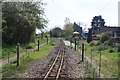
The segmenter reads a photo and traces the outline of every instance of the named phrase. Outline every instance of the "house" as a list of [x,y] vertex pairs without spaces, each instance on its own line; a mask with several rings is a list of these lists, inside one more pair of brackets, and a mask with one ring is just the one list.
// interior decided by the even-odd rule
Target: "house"
[[120,37],[120,27],[115,27],[105,26],[103,27],[99,27],[99,28],[95,30],[94,28],[93,31],[93,35],[95,35],[95,36],[104,32],[106,32],[111,31],[112,33],[112,37]]
[[73,32],[79,32],[79,34],[82,34],[82,27],[81,27],[74,22],[73,28]]
[[98,16],[93,17],[91,24],[92,28],[91,27],[92,31],[92,39],[95,40],[99,40],[99,37],[96,37],[100,34],[106,32],[110,32],[111,30],[112,34],[111,38],[114,38],[115,42],[119,42],[120,40],[120,27],[112,26],[105,26],[105,22],[103,18],[102,20],[102,16],[100,15]]

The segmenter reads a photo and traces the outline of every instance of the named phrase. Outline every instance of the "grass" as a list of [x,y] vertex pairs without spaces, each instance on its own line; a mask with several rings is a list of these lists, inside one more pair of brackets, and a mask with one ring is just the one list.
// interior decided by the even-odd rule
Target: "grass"
[[[2,76],[6,78],[7,77],[13,78],[17,78],[22,76],[22,72],[23,74],[27,68],[28,69],[30,66],[29,67],[29,62],[33,61],[34,60],[40,59],[46,57],[48,52],[49,51],[55,46],[52,45],[46,45],[42,47],[41,46],[40,51],[34,51],[20,58],[20,65],[18,66],[16,66],[16,60],[12,62],[9,64],[7,64],[3,66],[1,74],[4,75]],[[53,44],[52,42],[51,44]]]
[[[119,62],[118,57],[118,53],[116,49],[117,48],[112,48],[108,46],[108,49],[102,50],[101,51],[102,56],[101,57],[101,64],[102,62],[101,67],[101,73],[107,78],[117,78],[118,76],[118,60]],[[91,49],[92,51],[92,58],[95,62],[96,65],[99,66],[100,54],[98,50],[98,47],[101,47],[101,45],[97,46],[93,46],[87,45],[85,47],[85,55],[89,57],[91,60]],[[111,53],[110,54],[109,50],[112,50],[110,49],[115,50]]]
[[[2,59],[6,59],[8,56],[9,54],[10,57],[16,55],[16,45],[12,45],[14,46],[3,46],[2,49]],[[25,52],[27,50],[25,49],[30,49],[36,47],[38,43],[38,39],[36,39],[35,42],[29,43],[30,44],[21,45],[20,48],[20,52]],[[42,38],[44,39],[40,39],[40,44],[46,43],[46,38]]]

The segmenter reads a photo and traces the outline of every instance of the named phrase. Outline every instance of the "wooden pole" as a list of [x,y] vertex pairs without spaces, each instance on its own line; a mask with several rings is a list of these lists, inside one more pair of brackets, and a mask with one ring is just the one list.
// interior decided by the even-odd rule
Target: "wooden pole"
[[95,77],[95,67],[93,70],[93,80]]
[[19,48],[20,44],[18,42],[17,44],[17,66],[19,66]]
[[38,41],[38,52],[39,50],[39,39]]
[[9,52],[9,48],[8,51],[8,64],[10,61]]
[[76,37],[75,39],[75,52],[76,50]]
[[101,53],[100,51],[100,56],[99,67],[99,78],[100,78],[101,66]]
[[82,63],[84,60],[84,44],[82,42]]
[[47,45],[48,43],[48,36],[47,38]]
[[92,48],[91,50],[91,66],[92,64]]

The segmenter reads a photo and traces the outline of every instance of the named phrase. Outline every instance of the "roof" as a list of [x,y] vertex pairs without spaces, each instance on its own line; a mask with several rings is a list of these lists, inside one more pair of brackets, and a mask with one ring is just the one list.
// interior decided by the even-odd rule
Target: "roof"
[[99,27],[98,30],[93,30],[94,32],[94,34],[101,34],[99,33],[110,31],[115,32],[120,31],[120,27],[113,27],[107,26],[109,27]]
[[74,31],[73,32],[75,32],[75,31],[81,33],[82,33],[82,27],[78,26],[75,22],[73,26]]

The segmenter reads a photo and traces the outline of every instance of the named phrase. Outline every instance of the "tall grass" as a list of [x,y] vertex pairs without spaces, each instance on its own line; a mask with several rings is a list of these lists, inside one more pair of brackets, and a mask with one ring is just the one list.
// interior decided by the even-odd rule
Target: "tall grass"
[[[102,63],[101,68],[101,72],[105,77],[106,78],[117,78],[118,76],[118,60],[119,62],[118,57],[118,53],[116,48],[112,48],[108,46],[108,48],[102,49],[100,51],[102,53],[101,60]],[[99,66],[99,61],[100,59],[99,49],[97,48],[102,47],[100,46],[102,45],[96,46],[85,45],[87,46],[84,48],[86,48],[85,55],[89,57],[90,59],[91,57],[91,49],[92,51],[92,57],[95,62],[94,64],[98,66]],[[111,53],[108,51],[113,50],[113,52]],[[101,46],[103,47],[105,47],[105,46]]]

